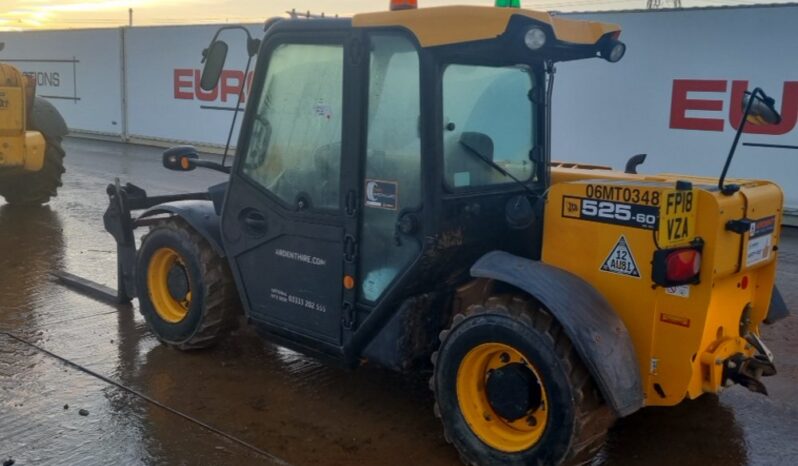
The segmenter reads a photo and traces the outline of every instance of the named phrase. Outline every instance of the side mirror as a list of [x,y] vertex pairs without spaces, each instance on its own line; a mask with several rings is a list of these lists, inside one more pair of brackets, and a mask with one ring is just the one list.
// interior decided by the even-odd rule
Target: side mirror
[[622,42],[616,39],[611,39],[604,41],[599,50],[600,57],[611,63],[617,63],[623,58],[626,52],[626,45]]
[[224,67],[229,46],[224,41],[218,40],[214,40],[207,49],[203,51],[203,60],[204,65],[201,78],[200,87],[206,91],[210,91],[214,89],[218,83],[219,79]]
[[728,156],[725,163],[719,179],[718,186],[719,190],[725,195],[729,196],[739,191],[740,186],[735,184],[726,185],[725,182],[729,167],[742,134],[747,123],[759,125],[775,125],[780,124],[782,119],[775,107],[775,100],[767,96],[761,88],[757,87],[752,91],[746,91],[743,96],[742,102],[743,112],[743,116],[738,127]]
[[461,136],[459,142],[468,149],[475,153],[485,160],[492,162],[494,157],[494,144],[490,136],[480,132],[464,132]]
[[190,146],[180,146],[178,147],[170,148],[163,153],[162,160],[163,166],[169,170],[178,171],[189,171],[193,170],[197,167],[193,161],[199,160],[199,155],[194,147]]
[[743,96],[742,107],[744,111],[750,105],[750,110],[747,116],[746,122],[757,125],[776,125],[781,123],[781,116],[775,108],[775,100],[762,94],[762,96],[755,94],[746,91]]

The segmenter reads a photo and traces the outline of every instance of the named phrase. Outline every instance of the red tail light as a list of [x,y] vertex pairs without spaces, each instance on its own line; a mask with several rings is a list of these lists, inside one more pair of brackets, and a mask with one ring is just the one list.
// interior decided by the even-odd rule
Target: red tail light
[[390,9],[391,11],[412,9],[416,9],[418,6],[418,0],[391,0],[390,5]]
[[669,253],[665,260],[666,262],[666,278],[672,282],[684,282],[692,279],[700,272],[701,258],[701,252],[694,249],[679,249]]
[[657,284],[665,287],[698,283],[701,265],[702,253],[702,248],[699,244],[697,247],[683,248],[663,250],[659,250],[654,253],[652,276],[653,281]]

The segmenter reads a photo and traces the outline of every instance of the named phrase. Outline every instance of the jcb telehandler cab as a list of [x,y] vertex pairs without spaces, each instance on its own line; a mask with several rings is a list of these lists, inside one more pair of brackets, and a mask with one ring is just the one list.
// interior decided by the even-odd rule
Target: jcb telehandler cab
[[[266,336],[290,348],[354,366],[366,362],[411,371],[432,358],[436,408],[447,437],[468,464],[552,464],[588,460],[599,448],[612,421],[646,406],[671,405],[737,383],[764,392],[758,377],[774,373],[773,358],[758,336],[761,322],[778,319],[785,311],[773,289],[782,207],[782,190],[766,181],[739,180],[733,185],[707,178],[673,175],[640,175],[550,161],[550,114],[554,62],[601,57],[613,63],[625,54],[617,25],[564,19],[517,8],[463,6],[389,11],[338,19],[269,21],[262,44],[249,38],[250,56],[257,54],[257,65],[232,168],[199,159],[193,148],[181,147],[164,153],[165,167],[185,171],[200,166],[230,172],[230,181],[197,194],[151,197],[133,185],[109,187],[110,203],[104,222],[119,244],[119,299],[138,297],[141,312],[160,341],[184,350],[210,346],[232,326],[239,309]],[[215,86],[228,46],[216,38],[205,53],[204,87]],[[748,96],[747,112],[762,123],[778,120],[771,101],[759,90]],[[151,227],[137,251],[133,229],[145,225]]]
[[[64,173],[62,139],[68,132],[65,122],[54,106],[47,101],[35,95],[36,80],[8,64],[0,63],[0,194],[10,205],[40,205],[49,201],[61,185],[61,178]],[[0,42],[0,51],[4,49],[4,44]]]

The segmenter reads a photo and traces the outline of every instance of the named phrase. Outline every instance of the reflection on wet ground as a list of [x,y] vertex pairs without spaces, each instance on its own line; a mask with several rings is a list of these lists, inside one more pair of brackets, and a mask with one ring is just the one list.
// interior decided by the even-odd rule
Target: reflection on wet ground
[[[153,193],[197,191],[221,179],[212,172],[177,174],[161,170],[158,150],[104,143],[68,140],[68,174],[61,195],[47,208],[21,211],[0,205],[0,331],[10,332],[252,444],[294,465],[459,465],[456,453],[443,439],[424,374],[409,378],[371,368],[349,371],[329,366],[263,342],[244,326],[215,349],[185,354],[162,346],[149,334],[135,307],[112,307],[94,302],[50,282],[48,272],[62,268],[113,287],[115,283],[114,243],[103,230],[101,216],[106,204],[104,189],[112,173],[122,173],[123,181],[134,180]],[[276,464],[272,460],[96,378],[68,366],[6,336],[0,334],[0,461],[11,456],[19,464]],[[773,396],[765,398],[735,387],[719,397],[704,397],[673,408],[648,408],[618,423],[598,461],[604,464],[702,464],[795,464],[798,460],[798,392],[798,317],[793,317],[765,331],[766,341],[776,355],[780,373],[766,382]],[[786,232],[778,280],[790,307],[798,309],[798,231]]]

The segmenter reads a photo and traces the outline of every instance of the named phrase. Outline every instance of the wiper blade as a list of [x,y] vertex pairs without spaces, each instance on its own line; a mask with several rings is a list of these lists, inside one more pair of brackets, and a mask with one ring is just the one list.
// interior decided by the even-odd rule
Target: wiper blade
[[511,179],[529,193],[533,195],[537,194],[523,182],[509,172],[505,169],[483,154],[476,148],[469,144],[468,142],[461,139],[460,144],[468,150],[468,152],[474,155],[479,159],[503,175]]

